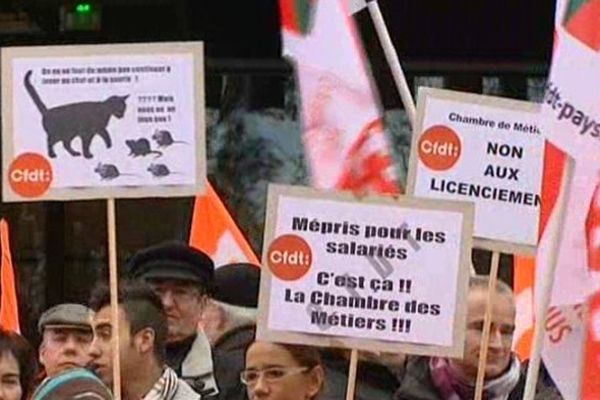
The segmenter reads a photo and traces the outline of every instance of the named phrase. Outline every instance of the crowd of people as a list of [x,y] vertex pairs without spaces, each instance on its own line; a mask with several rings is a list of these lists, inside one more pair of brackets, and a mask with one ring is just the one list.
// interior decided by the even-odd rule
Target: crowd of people
[[[144,249],[133,256],[126,265],[128,279],[118,284],[118,350],[112,345],[116,332],[111,315],[109,287],[101,284],[93,290],[88,304],[60,304],[49,309],[41,317],[38,325],[42,340],[37,352],[17,333],[0,330],[0,400],[113,399],[113,351],[118,351],[120,366],[120,391],[124,400],[183,400],[203,399],[226,400],[329,400],[345,398],[349,356],[347,351],[256,341],[255,335],[260,268],[250,264],[232,264],[216,269],[208,255],[183,243],[168,242]],[[475,276],[470,278],[464,358],[456,359],[362,352],[357,373],[356,398],[362,400],[464,400],[473,398],[489,281],[487,277]],[[496,291],[485,375],[484,398],[490,400],[521,399],[524,387],[525,367],[511,350],[516,311],[512,291],[508,285],[499,281]],[[547,378],[543,373],[538,386],[538,399],[561,399]]]

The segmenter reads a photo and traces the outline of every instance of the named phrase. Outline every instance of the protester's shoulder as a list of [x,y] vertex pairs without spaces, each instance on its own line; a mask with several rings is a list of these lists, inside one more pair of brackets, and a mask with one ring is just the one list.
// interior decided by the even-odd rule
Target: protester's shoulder
[[408,375],[416,377],[420,379],[430,379],[429,368],[429,364],[430,358],[425,356],[409,356],[406,361],[402,377],[403,378]]
[[251,345],[254,340],[256,331],[256,325],[246,325],[230,330],[232,331],[227,332],[214,344],[214,352],[225,352],[241,350],[245,353],[246,349]]
[[[357,372],[356,400],[369,400],[373,399],[382,400],[391,400],[398,383],[394,375],[386,366],[368,361],[360,361]],[[324,350],[321,352],[323,365],[325,370],[325,377],[326,381],[324,393],[319,398],[325,400],[338,400],[344,397],[347,385],[349,360],[337,351],[333,350]]]
[[400,377],[400,386],[395,395],[394,400],[442,400],[433,385],[429,371],[429,358],[418,356],[417,357],[408,357],[403,374]]
[[177,391],[175,395],[174,400],[200,400],[201,396],[191,388],[191,386],[183,380],[179,379],[179,383]]
[[[551,377],[543,362],[540,367],[539,376],[536,388],[536,392],[534,398],[537,400],[563,400],[563,397]],[[514,390],[511,393],[509,400],[520,400],[523,396],[526,383],[527,372],[529,367],[527,362],[522,364],[521,375],[518,383]]]

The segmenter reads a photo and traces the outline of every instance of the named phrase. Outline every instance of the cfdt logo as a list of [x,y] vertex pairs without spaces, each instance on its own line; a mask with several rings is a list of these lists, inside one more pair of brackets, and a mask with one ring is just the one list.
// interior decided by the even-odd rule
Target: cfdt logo
[[13,160],[8,171],[8,181],[10,186],[15,193],[26,198],[35,198],[44,194],[49,188],[53,179],[53,174],[50,162],[42,155],[35,153],[23,153]]
[[461,153],[461,142],[459,137],[453,130],[446,126],[436,125],[427,129],[421,136],[418,143],[418,152],[419,158],[424,165],[430,169],[437,171],[443,171],[452,168],[456,163],[460,157]]

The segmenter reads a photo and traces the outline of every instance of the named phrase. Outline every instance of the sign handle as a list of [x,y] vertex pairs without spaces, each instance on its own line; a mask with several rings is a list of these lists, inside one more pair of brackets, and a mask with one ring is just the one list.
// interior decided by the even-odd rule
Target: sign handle
[[493,308],[494,297],[496,293],[496,290],[500,256],[499,252],[495,251],[492,254],[490,276],[486,308],[484,320],[484,324],[480,347],[478,368],[475,391],[475,400],[482,400],[486,365],[491,327]]
[[394,81],[398,90],[409,121],[412,128],[415,129],[416,117],[416,107],[405,76],[400,63],[397,53],[395,49],[377,1],[373,0],[367,3],[368,9],[383,49],[387,61],[390,67]]
[[357,373],[358,357],[358,350],[352,348],[349,368],[347,389],[346,394],[346,400],[354,400],[355,396],[356,378]]
[[119,353],[119,320],[118,295],[117,251],[116,228],[116,221],[115,202],[114,198],[107,199],[107,218],[108,240],[109,272],[110,298],[112,334],[112,344],[113,382],[113,395],[115,400],[121,400],[121,377]]
[[541,361],[541,356],[546,328],[545,327],[554,281],[559,252],[559,246],[562,240],[563,227],[564,223],[566,207],[569,199],[569,195],[574,167],[574,162],[571,157],[567,156],[566,163],[563,173],[563,182],[557,204],[555,205],[557,214],[557,232],[553,234],[549,257],[549,262],[543,276],[541,276],[541,293],[535,309],[535,320],[533,341],[526,382],[523,400],[533,400],[535,395],[535,390],[539,375],[539,369]]

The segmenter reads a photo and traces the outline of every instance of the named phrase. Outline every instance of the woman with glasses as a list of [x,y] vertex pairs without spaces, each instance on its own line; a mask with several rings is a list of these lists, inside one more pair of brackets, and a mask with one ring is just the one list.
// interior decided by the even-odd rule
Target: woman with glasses
[[260,342],[254,342],[249,348],[246,354],[246,368],[241,374],[241,380],[247,387],[249,400],[316,400],[324,385],[324,374],[320,356],[316,349],[306,346]]

